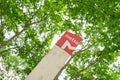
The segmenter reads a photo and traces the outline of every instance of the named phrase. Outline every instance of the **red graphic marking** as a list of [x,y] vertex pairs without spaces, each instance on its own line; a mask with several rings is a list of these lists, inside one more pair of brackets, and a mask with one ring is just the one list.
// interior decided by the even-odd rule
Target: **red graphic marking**
[[79,44],[82,40],[82,38],[78,36],[77,36],[74,34],[69,32],[65,32],[61,38],[60,38],[56,44],[57,45],[62,48],[71,55],[73,51],[74,51],[77,46],[78,44],[79,46]]

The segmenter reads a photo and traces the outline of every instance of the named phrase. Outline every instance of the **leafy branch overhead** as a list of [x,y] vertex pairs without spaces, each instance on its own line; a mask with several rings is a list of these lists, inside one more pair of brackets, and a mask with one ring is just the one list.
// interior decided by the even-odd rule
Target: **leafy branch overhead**
[[[93,0],[57,0],[1,0],[0,3],[0,65],[2,65],[0,68],[1,73],[0,74],[0,80],[9,79],[13,79],[24,80],[25,78],[37,64],[48,52],[50,49],[53,38],[57,35],[61,34],[66,31],[71,31],[76,34],[82,37],[84,42],[80,43],[81,49],[77,49],[68,61],[67,63],[56,76],[56,78],[54,79],[65,80],[119,80],[120,78],[119,56],[120,54],[120,18],[120,1],[118,0],[111,1],[107,0],[101,0],[97,1]],[[11,76],[13,75],[9,75],[9,71],[10,73],[12,69],[13,74],[14,74],[12,78]]]

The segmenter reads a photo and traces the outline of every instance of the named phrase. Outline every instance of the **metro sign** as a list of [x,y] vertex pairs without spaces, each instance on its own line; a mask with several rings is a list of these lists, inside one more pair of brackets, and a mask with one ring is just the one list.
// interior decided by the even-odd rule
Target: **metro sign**
[[63,36],[60,38],[56,44],[57,45],[63,49],[68,53],[71,55],[73,51],[74,51],[77,46],[78,44],[79,46],[79,44],[82,40],[82,38],[73,34],[69,32],[65,32]]
[[79,43],[81,40],[82,42],[82,38],[80,38],[80,37],[73,34],[69,32],[65,32],[65,34],[63,34],[63,35],[49,52],[38,64],[32,71],[28,76],[26,79],[27,80],[54,80],[54,79],[61,69],[62,69],[66,62],[72,54],[72,53],[75,49]]

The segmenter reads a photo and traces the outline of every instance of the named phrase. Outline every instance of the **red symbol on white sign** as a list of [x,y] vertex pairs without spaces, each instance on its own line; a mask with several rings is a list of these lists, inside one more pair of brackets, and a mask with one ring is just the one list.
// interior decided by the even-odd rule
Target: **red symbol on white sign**
[[80,42],[82,41],[82,38],[73,34],[69,32],[65,32],[63,36],[60,38],[56,44],[57,45],[62,48],[67,52],[70,54],[72,54],[72,53],[79,43]]
[[67,39],[64,44],[63,44],[61,48],[65,49],[67,47],[72,50],[74,50],[76,48],[72,46],[71,45]]

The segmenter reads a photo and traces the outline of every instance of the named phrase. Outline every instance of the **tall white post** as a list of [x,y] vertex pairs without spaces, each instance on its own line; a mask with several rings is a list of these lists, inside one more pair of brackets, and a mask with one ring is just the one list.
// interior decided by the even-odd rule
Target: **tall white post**
[[78,45],[80,41],[81,41],[83,40],[79,37],[71,33],[67,32],[65,32],[65,33],[51,50],[39,63],[32,71],[28,76],[26,80],[53,80],[58,73],[65,64],[65,63],[67,60],[72,54],[72,53],[77,45]]

